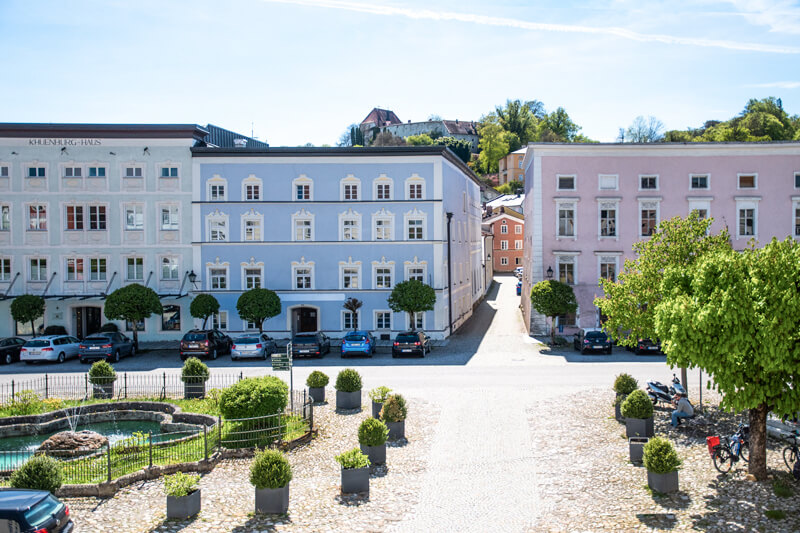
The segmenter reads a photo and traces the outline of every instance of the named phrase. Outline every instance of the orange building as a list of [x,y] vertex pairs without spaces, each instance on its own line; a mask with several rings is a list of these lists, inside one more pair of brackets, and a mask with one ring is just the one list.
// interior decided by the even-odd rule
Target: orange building
[[501,207],[498,211],[491,214],[483,220],[483,224],[490,224],[492,228],[494,237],[493,239],[492,260],[495,272],[513,272],[515,268],[523,265],[524,219],[523,215],[509,208]]
[[498,186],[512,181],[518,181],[524,184],[524,172],[522,165],[526,152],[526,148],[522,148],[510,153],[506,156],[498,161]]

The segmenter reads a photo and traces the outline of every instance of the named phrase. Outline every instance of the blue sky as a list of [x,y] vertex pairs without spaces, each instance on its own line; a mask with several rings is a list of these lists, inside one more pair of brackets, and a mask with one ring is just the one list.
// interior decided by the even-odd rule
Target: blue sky
[[12,122],[98,122],[211,123],[257,136],[274,146],[334,143],[350,123],[360,122],[374,106],[393,109],[402,120],[423,120],[434,113],[448,119],[477,120],[507,99],[541,100],[549,111],[562,105],[587,137],[609,142],[638,115],[656,115],[669,130],[701,125],[706,119],[726,119],[739,113],[749,97],[779,96],[790,114],[800,114],[800,3],[780,0],[676,1],[483,1],[467,0],[384,2],[357,0],[105,0],[59,1],[1,0],[0,9],[1,120]]

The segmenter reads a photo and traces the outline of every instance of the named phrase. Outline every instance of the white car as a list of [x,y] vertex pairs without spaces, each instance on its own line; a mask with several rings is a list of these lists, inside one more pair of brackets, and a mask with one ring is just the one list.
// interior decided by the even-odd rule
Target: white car
[[514,271],[514,273],[517,277],[521,279],[523,274],[523,267],[516,267]]
[[263,359],[267,359],[272,354],[278,352],[276,342],[265,334],[254,334],[250,335],[244,335],[234,339],[231,354],[232,361],[242,358],[255,357]]
[[67,335],[50,335],[35,338],[26,342],[22,348],[20,354],[20,360],[29,363],[45,361],[62,363],[67,359],[79,356],[79,351],[80,341],[75,337]]

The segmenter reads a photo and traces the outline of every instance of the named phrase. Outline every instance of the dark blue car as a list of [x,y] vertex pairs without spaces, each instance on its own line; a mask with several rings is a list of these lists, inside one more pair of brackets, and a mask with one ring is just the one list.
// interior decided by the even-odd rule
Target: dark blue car
[[69,533],[73,531],[74,526],[70,518],[68,506],[60,501],[48,491],[23,489],[4,488],[0,490],[0,530],[7,526],[6,531],[20,531],[20,533]]

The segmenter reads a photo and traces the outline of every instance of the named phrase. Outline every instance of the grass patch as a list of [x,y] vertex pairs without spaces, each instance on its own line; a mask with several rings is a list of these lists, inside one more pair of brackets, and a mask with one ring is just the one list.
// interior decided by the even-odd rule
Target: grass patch
[[778,497],[784,498],[788,498],[793,495],[793,491],[791,487],[785,483],[785,481],[778,479],[773,482],[773,488],[774,494]]
[[766,513],[765,514],[768,518],[776,520],[781,520],[785,518],[786,518],[786,513],[782,510],[768,510],[764,512]]

